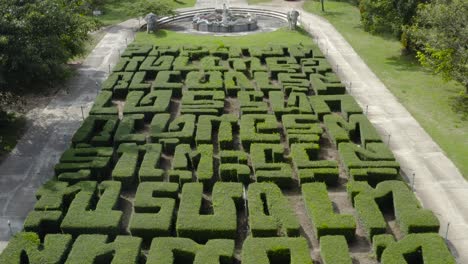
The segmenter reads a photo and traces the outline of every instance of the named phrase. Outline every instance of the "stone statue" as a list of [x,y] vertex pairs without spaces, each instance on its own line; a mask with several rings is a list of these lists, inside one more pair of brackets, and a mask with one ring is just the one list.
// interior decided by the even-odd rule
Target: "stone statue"
[[228,23],[228,19],[229,13],[228,9],[226,5],[226,3],[224,3],[223,6],[222,18],[222,22],[223,24],[227,24]]
[[144,19],[147,23],[147,33],[154,32],[156,31],[157,27],[157,16],[155,14],[151,13],[147,14]]
[[289,25],[290,30],[295,30],[297,25],[299,14],[299,12],[295,10],[292,10],[287,13],[287,17]]

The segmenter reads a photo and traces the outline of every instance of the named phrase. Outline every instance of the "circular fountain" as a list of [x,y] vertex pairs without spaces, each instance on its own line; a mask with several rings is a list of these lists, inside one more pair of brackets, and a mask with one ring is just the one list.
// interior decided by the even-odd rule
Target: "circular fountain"
[[240,32],[253,31],[258,29],[257,20],[255,14],[246,13],[246,14],[232,12],[227,8],[226,4],[223,4],[223,9],[216,9],[212,12],[198,14],[193,17],[192,24],[194,30],[205,32],[213,32],[217,33],[230,32]]

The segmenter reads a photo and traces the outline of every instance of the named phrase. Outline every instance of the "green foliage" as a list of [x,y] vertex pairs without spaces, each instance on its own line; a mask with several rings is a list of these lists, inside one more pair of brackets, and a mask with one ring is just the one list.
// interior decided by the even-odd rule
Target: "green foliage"
[[72,138],[72,142],[73,146],[78,147],[91,147],[112,146],[114,134],[117,128],[119,120],[117,116],[112,116],[106,115],[102,116],[96,115],[91,115],[85,119],[81,126],[75,133]]
[[133,1],[127,3],[127,7],[129,15],[137,17],[143,17],[149,13],[153,13],[160,17],[171,15],[175,14],[174,7],[170,2],[161,1],[141,0]]
[[70,247],[72,243],[72,238],[70,235],[56,234],[50,234],[46,236],[44,242],[42,243],[37,234],[29,232],[21,232],[14,235],[9,241],[8,245],[0,256],[0,263],[11,264],[21,264],[25,263],[36,264],[55,264],[64,263],[65,260]]
[[465,26],[468,24],[468,19],[466,15],[468,12],[468,2],[461,0],[455,0],[451,1],[443,0],[437,0],[426,4],[420,5],[414,18],[414,24],[404,29],[408,39],[415,46],[410,48],[414,48],[418,51],[417,56],[422,65],[429,68],[435,73],[441,74],[444,79],[459,81],[465,88],[467,94],[468,92],[468,53],[466,45],[468,41],[468,33]]
[[380,136],[365,115],[357,114],[350,115],[348,123],[341,115],[332,114],[324,116],[323,121],[325,125],[327,131],[332,141],[337,147],[342,142],[351,142],[349,141],[359,142],[362,146],[366,147],[367,144],[371,142],[381,142]]
[[308,214],[314,226],[316,236],[319,238],[330,235],[343,235],[347,240],[351,240],[355,237],[356,223],[352,215],[337,214],[334,212],[332,202],[328,196],[326,185],[323,183],[307,183],[302,185],[302,193]]
[[278,125],[275,116],[266,114],[262,115],[252,115],[242,115],[240,125],[240,136],[243,146],[245,150],[249,150],[251,143],[255,142],[264,143],[280,143],[280,136],[278,132]]
[[242,253],[242,264],[262,264],[279,263],[302,264],[312,264],[306,239],[302,237],[292,238],[281,237],[263,238],[257,238],[249,237],[244,241]]
[[88,39],[88,32],[93,30],[96,26],[93,20],[81,13],[81,3],[76,1],[46,0],[40,1],[1,0],[0,5],[0,31],[2,35],[0,39],[0,85],[14,86],[18,85],[25,86],[34,82],[49,82],[66,77],[68,71],[64,66],[70,59],[84,52],[85,44]]
[[272,183],[253,183],[249,185],[247,194],[249,205],[249,225],[253,236],[267,237],[272,236],[298,236],[299,234],[300,225],[292,209],[289,204],[288,200],[282,193],[278,186]]
[[69,173],[78,172],[84,170],[89,170],[93,179],[101,180],[107,178],[110,173],[111,168],[111,157],[113,154],[113,149],[108,147],[100,147],[96,148],[71,148],[65,151],[62,155],[59,162],[54,168],[56,177],[64,173]]
[[285,158],[283,146],[280,144],[269,144],[253,143],[250,150],[252,165],[257,182],[273,182],[282,188],[288,188],[293,186],[293,174],[291,166]]
[[157,113],[163,113],[168,111],[171,102],[172,92],[171,90],[157,90],[146,94],[141,91],[136,91],[130,92],[127,96],[125,106],[123,110],[124,115],[131,114],[144,114],[145,120],[149,120]]
[[346,240],[343,236],[324,236],[320,238],[320,253],[323,260],[323,264],[352,264],[352,260],[350,255],[348,251],[348,246]]

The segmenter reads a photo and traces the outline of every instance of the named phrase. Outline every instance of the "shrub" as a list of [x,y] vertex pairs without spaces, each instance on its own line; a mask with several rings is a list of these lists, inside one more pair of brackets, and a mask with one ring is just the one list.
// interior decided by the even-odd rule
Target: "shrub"
[[211,183],[214,171],[213,170],[213,145],[203,144],[197,146],[197,150],[192,150],[189,144],[182,144],[176,146],[174,157],[172,164],[172,170],[177,170],[194,171],[198,181],[204,183],[205,187],[211,186]]
[[286,114],[281,117],[287,140],[289,145],[296,143],[305,143],[303,142],[312,143],[318,143],[320,139],[322,132],[317,116],[309,114]]
[[282,144],[264,144],[254,143],[251,147],[251,157],[252,165],[257,182],[262,182],[266,181],[275,183],[282,188],[287,188],[292,186],[294,182],[293,177],[293,172],[290,164],[286,162],[286,161],[283,155],[284,150]]
[[148,81],[150,75],[148,72],[142,71],[137,71],[139,72],[135,72],[131,82],[128,87],[129,92],[134,91],[142,91],[148,94],[151,90],[151,86],[152,86],[151,82]]
[[285,51],[282,46],[278,45],[271,45],[267,46],[261,47],[256,46],[250,47],[249,46],[248,51],[251,57],[256,57],[262,60],[263,61],[265,61],[265,58],[272,57],[282,57],[285,55]]
[[330,72],[325,73],[327,74],[321,74],[313,73],[309,75],[311,85],[316,95],[329,95],[346,94],[346,88],[335,74]]
[[221,58],[213,56],[207,56],[200,59],[200,67],[199,69],[206,71],[217,71],[224,72],[229,70],[229,66],[227,62],[228,61],[225,61],[221,60]]
[[[339,173],[338,172],[338,165],[336,161],[332,160],[319,160],[318,154],[320,146],[314,143],[295,143],[291,145],[291,156],[293,164],[295,168],[298,172],[300,180],[309,181],[313,179],[319,181],[323,181],[330,185],[336,184],[338,180]],[[313,170],[316,169],[324,169],[326,168],[329,170]],[[317,178],[313,175],[316,174]]]
[[141,71],[148,71],[152,72],[167,71],[171,70],[173,61],[174,61],[174,57],[172,56],[165,55],[163,56],[158,56],[160,57],[154,56],[148,56],[142,63],[139,69]]
[[31,211],[26,218],[24,222],[24,231],[37,233],[42,239],[46,234],[61,233],[60,226],[61,220],[62,222],[63,216],[62,211],[58,210],[52,211]]
[[153,49],[153,45],[149,44],[139,44],[131,43],[133,44],[129,44],[126,49],[122,54],[121,56],[124,57],[143,56],[147,56]]
[[184,91],[183,96],[181,102],[181,114],[194,114],[198,116],[201,115],[219,115],[223,113],[224,107],[224,102],[225,96],[223,91]]
[[386,222],[381,211],[389,210],[393,211],[398,225],[402,233],[405,235],[412,233],[433,232],[438,232],[439,228],[439,221],[431,211],[423,209],[414,195],[404,182],[400,181],[386,181],[378,184],[375,190],[365,182],[352,182],[348,183],[347,189],[361,222],[365,228],[370,239],[377,234],[381,234],[386,232]]
[[240,91],[239,93],[238,91],[238,96],[240,107],[241,115],[254,114],[267,114],[268,112],[268,105],[267,103],[263,101],[263,93],[260,91]]
[[153,119],[150,125],[150,137],[153,142],[157,142],[162,139],[178,139],[182,143],[191,143],[193,140],[193,136],[195,129],[195,124],[196,116],[189,114],[183,115],[176,117],[169,125],[170,114],[156,114]]
[[392,168],[399,169],[399,165],[396,161],[392,153],[385,144],[381,143],[368,143],[366,148],[362,148],[352,143],[341,143],[338,148],[340,156],[342,162],[345,166],[349,173],[350,169],[361,168]]
[[132,72],[114,72],[109,75],[109,77],[101,84],[101,89],[107,91],[114,92],[116,97],[123,97],[126,93],[130,83],[132,80],[134,73]]
[[99,181],[108,177],[110,173],[111,167],[111,158],[113,154],[113,149],[110,147],[98,147],[94,148],[71,148],[65,151],[62,155],[59,163],[55,165],[55,175],[57,176],[63,173],[76,172],[84,170],[89,170],[91,173],[91,178]]
[[132,235],[135,236],[142,237],[144,241],[149,242],[155,237],[160,236],[170,236],[172,231],[173,226],[176,202],[178,198],[178,184],[165,182],[145,182],[139,184],[136,194],[134,204],[134,211],[129,225],[129,229]]
[[347,243],[343,236],[324,236],[320,238],[320,253],[324,264],[352,264],[352,260],[350,256],[348,251],[349,251]]
[[268,72],[260,71],[256,71],[254,74],[254,80],[256,84],[256,87],[260,90],[265,94],[267,94],[272,91],[276,91],[280,92],[283,88],[277,83],[273,83],[270,78],[270,74]]
[[248,165],[248,154],[242,151],[232,150],[223,150],[219,152],[220,161],[219,174],[222,181],[229,182],[241,182],[246,185],[250,183],[250,168]]
[[355,238],[356,223],[352,215],[338,214],[334,213],[332,202],[328,195],[326,185],[323,183],[307,183],[302,185],[302,193],[308,214],[314,226],[315,233],[318,238],[329,235],[343,235],[347,240],[351,240]]
[[337,183],[339,176],[339,168],[337,167],[332,167],[328,168],[312,168],[302,169],[298,170],[298,175],[300,183],[301,184],[302,184],[310,182],[323,182],[328,185],[333,185]]
[[307,77],[304,73],[279,73],[278,76],[278,80],[281,84],[286,95],[288,95],[292,93],[293,92],[301,92],[308,93],[310,87],[310,83]]
[[309,99],[314,113],[318,115],[320,120],[323,120],[323,116],[324,116],[333,112],[339,112],[348,119],[350,115],[357,114],[361,114],[362,110],[356,102],[352,96],[346,94],[344,95],[324,95],[310,96]]
[[218,239],[209,240],[205,245],[199,244],[187,238],[180,238],[164,237],[162,238],[155,238],[152,243],[148,256],[147,264],[156,264],[161,263],[174,264],[183,263],[204,264],[233,263],[235,246],[234,240]]
[[308,99],[305,93],[292,92],[289,96],[287,100],[285,100],[283,92],[277,91],[269,92],[270,105],[277,118],[281,118],[283,115],[290,114],[311,114],[312,112]]
[[313,263],[310,257],[307,241],[304,237],[290,238],[283,237],[263,238],[257,238],[249,237],[244,241],[242,253],[242,264],[260,264],[279,263],[302,264],[311,264]]
[[151,53],[155,53],[154,56],[165,55],[170,55],[176,57],[179,55],[180,51],[180,47],[176,45],[155,45],[153,51],[148,55],[153,55]]
[[222,72],[218,71],[201,72],[197,71],[192,71],[187,74],[185,84],[188,90],[206,90],[215,91],[224,89],[223,82]]
[[118,114],[118,110],[117,106],[113,104],[112,99],[112,92],[108,91],[101,91],[98,96],[97,96],[93,105],[90,111],[90,115],[113,115],[117,116]]
[[164,177],[164,170],[160,166],[160,161],[162,152],[162,148],[161,144],[145,144],[145,152],[138,174],[140,182],[149,181],[163,181]]
[[154,91],[147,94],[141,91],[136,91],[130,92],[127,96],[125,104],[123,111],[124,115],[135,114],[142,114],[145,116],[145,120],[150,120],[156,113],[160,113],[167,112],[169,108],[171,102],[172,92],[171,90],[157,90],[159,91]]
[[155,80],[152,85],[152,88],[156,90],[172,90],[173,95],[177,97],[181,97],[183,84],[181,80],[181,72],[179,71],[161,71],[157,73]]
[[[326,60],[322,54],[323,58],[319,58],[314,56],[314,58],[305,58],[300,60],[300,63],[302,67],[302,72],[305,73],[308,78],[310,78],[311,74],[320,74],[322,75],[327,73],[331,73],[334,71],[333,70],[327,59]],[[315,51],[314,49],[314,53],[316,53]]]
[[37,234],[29,232],[21,232],[14,235],[10,240],[7,246],[0,255],[0,263],[11,264],[21,264],[25,263],[36,264],[57,264],[64,263],[65,260],[72,243],[72,238],[70,235],[56,234],[48,234],[45,238],[43,244]]
[[112,146],[113,141],[113,137],[118,125],[119,120],[117,116],[102,116],[97,115],[93,116],[88,116],[82,124],[80,128],[76,131],[72,138],[72,145],[75,147],[91,147]]
[[192,60],[187,56],[180,56],[176,58],[173,64],[173,69],[176,71],[181,72],[184,76],[188,73],[194,71],[199,71],[199,69],[198,65],[192,63]]
[[290,45],[287,47],[289,55],[294,58],[295,58],[297,62],[304,58],[312,58],[313,56],[313,51],[319,49],[317,46],[313,45],[305,45],[302,43],[294,45]]
[[276,79],[277,78],[279,73],[294,73],[299,72],[301,68],[300,66],[294,58],[290,57],[269,57],[265,59],[266,63],[268,69],[271,74],[272,78]]
[[334,114],[326,115],[323,118],[326,129],[332,141],[337,147],[342,142],[358,141],[364,147],[366,147],[368,143],[375,142],[382,142],[380,136],[373,126],[369,121],[365,115],[356,114],[349,116],[349,122],[346,121],[342,116]]
[[47,182],[37,190],[36,195],[37,202],[34,207],[34,210],[41,211],[55,210],[62,211],[66,211],[71,202],[79,192],[83,191],[86,192],[94,192],[97,187],[97,183],[94,181],[85,181],[79,182],[75,184],[70,184],[66,182],[52,180]]
[[215,142],[212,137],[215,131],[217,132],[218,138],[218,144],[223,148],[232,148],[233,144],[233,127],[237,125],[238,119],[235,115],[229,114],[225,114],[221,116],[204,115],[200,116],[198,120],[195,141],[197,145],[204,144],[214,144]]
[[140,150],[138,146],[134,143],[124,143],[119,145],[117,152],[118,159],[114,168],[112,172],[112,178],[114,181],[118,181],[122,183],[122,185],[125,189],[133,185],[136,177],[137,168],[140,158]]
[[249,225],[253,236],[261,236],[265,237],[274,236],[299,236],[300,224],[296,217],[294,212],[290,206],[287,198],[282,193],[276,184],[270,183],[254,183],[249,185],[248,191],[249,219]]
[[243,200],[243,186],[239,183],[225,183],[219,182],[214,185],[212,197],[213,214],[200,214],[202,207],[203,184],[199,183],[187,183],[183,186],[180,204],[176,226],[178,236],[187,237],[199,242],[204,242],[210,239],[219,238],[226,238],[235,239],[237,230],[237,208],[240,207]]
[[[121,187],[121,182],[105,181],[99,185],[98,193],[94,192],[85,192],[83,191],[77,194],[73,200],[61,224],[61,229],[66,233],[74,235],[94,233],[99,234],[107,234],[115,237],[120,231],[120,225],[123,213],[119,210],[117,210]],[[99,199],[95,207],[93,207],[93,199]]]
[[117,236],[112,242],[107,235],[80,235],[74,243],[71,251],[66,263],[69,264],[85,264],[104,263],[127,264],[135,264],[139,263],[141,244],[141,239],[136,237],[126,236]]
[[374,186],[381,182],[391,180],[398,180],[398,170],[394,168],[362,168],[360,169],[352,169],[348,172],[351,178],[356,181],[366,181],[369,185]]
[[131,143],[142,144],[146,143],[146,135],[137,132],[144,127],[144,118],[145,118],[144,114],[135,114],[133,115],[126,115],[119,124],[114,137],[114,141],[117,145],[123,143]]
[[425,264],[436,264],[440,263],[449,264],[455,264],[456,262],[443,239],[436,233],[428,233],[426,234],[412,234],[408,235],[398,242],[390,243],[387,248],[383,251],[381,263],[385,264],[410,263],[415,263],[422,258]]
[[224,85],[226,93],[230,96],[237,96],[238,92],[241,91],[248,91],[256,89],[254,85],[243,72],[237,71],[229,71],[224,73]]
[[113,69],[113,72],[137,72],[141,64],[146,58],[147,57],[141,56],[135,56],[133,57],[126,57],[120,58],[120,59]]
[[381,257],[383,253],[383,252],[387,247],[395,242],[393,235],[387,234],[382,234],[380,235],[375,235],[372,239],[372,246],[374,254],[376,258],[379,262],[381,261]]
[[184,45],[181,50],[180,56],[186,56],[190,58],[192,60],[198,60],[204,57],[209,55],[209,51],[208,48],[202,46],[190,45]]
[[262,115],[244,115],[241,117],[240,134],[240,138],[242,142],[244,149],[248,151],[250,148],[251,143],[255,142],[266,143],[280,143],[280,135],[278,132],[278,124],[276,120],[275,116],[266,114]]

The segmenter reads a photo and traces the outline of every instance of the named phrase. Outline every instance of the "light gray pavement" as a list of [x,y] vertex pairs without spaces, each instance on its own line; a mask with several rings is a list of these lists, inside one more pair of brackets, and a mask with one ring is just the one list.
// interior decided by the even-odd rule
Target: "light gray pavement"
[[82,122],[81,106],[86,116],[98,92],[100,83],[107,78],[110,64],[112,68],[120,57],[119,53],[123,51],[128,43],[134,39],[134,33],[139,21],[134,19],[112,27],[105,29],[107,33],[77,71],[76,76],[67,82],[66,88],[61,90],[45,109],[30,112],[27,116],[28,120],[33,120],[31,125],[12,152],[0,165],[0,252],[2,251],[11,235],[21,230],[25,218],[35,203],[35,193],[38,187],[53,176],[53,169],[61,154],[69,145],[71,137]]
[[364,110],[368,105],[368,117],[380,133],[385,142],[389,141],[389,145],[401,165],[402,173],[410,183],[414,185],[415,192],[425,208],[432,210],[439,218],[441,225],[440,234],[445,238],[448,223],[451,223],[448,232],[448,243],[459,263],[468,263],[468,183],[453,163],[405,108],[400,103],[363,61],[336,29],[326,20],[318,16],[301,11],[300,22],[311,33],[330,62],[338,72],[341,80],[348,84],[348,90]]

